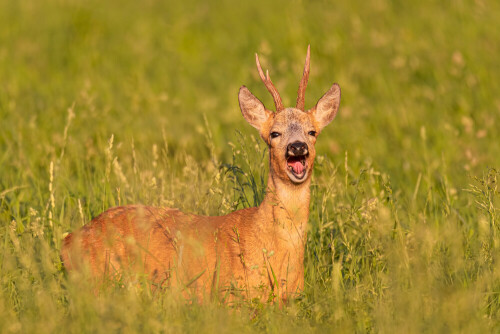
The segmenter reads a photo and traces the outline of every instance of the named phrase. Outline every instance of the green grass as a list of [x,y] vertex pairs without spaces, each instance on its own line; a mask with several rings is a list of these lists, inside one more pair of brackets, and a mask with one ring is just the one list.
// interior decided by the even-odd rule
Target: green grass
[[[371,332],[394,333],[447,332],[480,333],[500,331],[500,225],[498,184],[500,163],[500,3],[492,0],[466,1],[292,1],[211,2],[181,1],[0,1],[0,332],[202,332]],[[273,305],[244,305],[236,309],[214,303],[190,305],[168,293],[151,292],[146,285],[112,289],[96,296],[84,281],[68,279],[62,270],[59,254],[62,237],[113,205],[132,203],[173,206],[189,212],[217,215],[260,203],[268,166],[265,146],[240,114],[237,99],[238,88],[244,84],[270,107],[273,101],[258,78],[253,55],[258,51],[288,106],[294,102],[308,43],[312,50],[310,82],[305,99],[308,108],[336,81],[343,88],[339,116],[322,132],[317,145],[318,157],[313,179],[310,224],[306,256],[306,287],[301,299],[282,309]]]

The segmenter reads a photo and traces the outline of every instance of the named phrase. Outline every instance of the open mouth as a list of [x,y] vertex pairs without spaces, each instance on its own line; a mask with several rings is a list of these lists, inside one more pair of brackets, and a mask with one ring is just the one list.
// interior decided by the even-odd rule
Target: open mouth
[[301,180],[305,177],[306,173],[306,161],[307,155],[297,155],[295,156],[288,156],[287,159],[287,166],[288,170],[297,180]]

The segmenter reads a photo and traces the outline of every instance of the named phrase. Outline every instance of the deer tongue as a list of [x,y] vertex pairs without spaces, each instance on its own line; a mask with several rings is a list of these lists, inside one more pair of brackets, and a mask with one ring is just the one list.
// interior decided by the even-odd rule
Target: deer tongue
[[301,159],[294,158],[290,158],[287,162],[288,166],[291,166],[293,170],[294,173],[299,175],[302,174],[303,170],[304,170],[304,166],[301,161]]

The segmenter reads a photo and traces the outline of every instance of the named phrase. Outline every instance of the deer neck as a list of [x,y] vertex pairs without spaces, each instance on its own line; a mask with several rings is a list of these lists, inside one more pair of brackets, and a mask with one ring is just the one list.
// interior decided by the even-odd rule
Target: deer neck
[[274,173],[271,167],[268,178],[266,195],[258,210],[266,216],[265,223],[267,227],[282,232],[283,236],[289,236],[290,239],[299,240],[303,243],[305,242],[307,224],[309,215],[310,193],[310,177],[301,184],[294,184],[289,181],[284,181]]

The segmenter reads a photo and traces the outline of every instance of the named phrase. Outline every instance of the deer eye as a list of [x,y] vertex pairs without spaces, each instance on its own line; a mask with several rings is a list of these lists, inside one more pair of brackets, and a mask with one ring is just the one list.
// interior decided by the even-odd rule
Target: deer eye
[[271,138],[276,138],[280,136],[281,134],[277,132],[271,132],[270,135]]
[[311,136],[316,136],[317,132],[315,131],[310,131],[307,133]]

